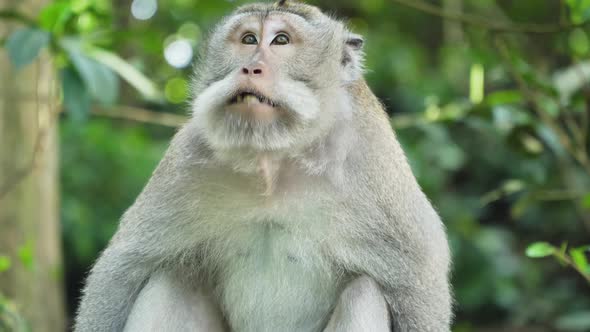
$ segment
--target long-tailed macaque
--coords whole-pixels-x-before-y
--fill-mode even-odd
[[[191,119],[175,136],[169,149],[141,195],[123,217],[116,234],[91,271],[76,320],[75,331],[192,331],[281,332],[343,331],[450,332],[451,298],[448,278],[450,255],[443,224],[417,183],[383,109],[363,78],[363,39],[315,7],[285,0],[274,3],[241,6],[218,25],[206,44],[197,66]]]

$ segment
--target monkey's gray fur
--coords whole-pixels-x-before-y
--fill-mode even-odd
[[[75,331],[358,331],[384,331],[390,328],[397,332],[450,332],[452,302],[448,277],[450,257],[443,223],[417,184],[382,106],[362,78],[363,64],[362,39],[315,7],[288,1],[271,4],[254,4],[239,8],[215,28],[199,61],[191,120],[179,131],[145,189],[123,217],[115,235],[90,272],[76,321]],[[247,94],[242,104],[239,84],[252,84],[273,102]],[[283,32],[280,46],[266,37],[274,30]],[[252,35],[246,40],[242,31]]]

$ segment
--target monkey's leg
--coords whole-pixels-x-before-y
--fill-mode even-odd
[[[390,323],[388,307],[380,288],[372,278],[366,276],[362,276],[351,282],[344,290],[341,295],[338,303],[324,332],[385,332],[390,331]]]
[[[129,332],[225,332],[222,314],[207,294],[203,291],[184,285],[178,280],[164,273],[158,273],[151,277],[149,281],[141,291],[131,310],[124,331]]]

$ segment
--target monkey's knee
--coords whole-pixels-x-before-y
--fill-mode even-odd
[[[191,288],[181,284],[178,280],[163,273],[153,275],[141,291],[136,300],[128,317],[124,332],[154,332],[158,331],[198,332],[202,331],[221,332],[225,331],[222,315],[208,295],[204,291]]]
[[[389,309],[379,285],[372,278],[365,276],[361,276],[350,283],[343,291],[336,307],[325,331],[326,332],[342,332],[346,331],[363,332],[382,332],[390,331]]]

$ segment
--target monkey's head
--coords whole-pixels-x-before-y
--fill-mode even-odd
[[[200,56],[194,87],[193,119],[202,130],[208,142],[213,148],[222,149],[246,148],[264,151],[291,149],[307,144],[329,131],[339,117],[345,117],[351,113],[350,98],[347,92],[347,86],[362,77],[362,38],[348,31],[342,23],[324,14],[316,7],[290,1],[280,1],[273,4],[254,4],[241,7],[223,20],[213,31]]]

